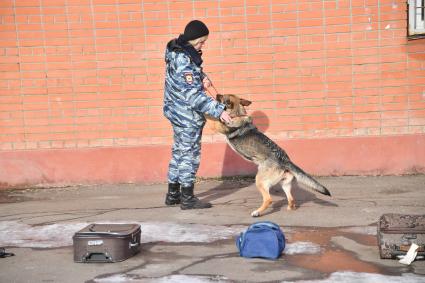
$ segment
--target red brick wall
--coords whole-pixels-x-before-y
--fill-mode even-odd
[[[406,1],[353,0],[349,1],[232,1],[74,0],[1,0],[0,5],[0,153],[23,151],[21,159],[28,163],[32,159],[24,152],[59,149],[77,152],[82,149],[162,146],[168,148],[171,142],[171,128],[162,114],[164,68],[163,55],[166,42],[180,33],[188,21],[195,18],[203,20],[211,31],[204,53],[205,69],[220,92],[238,94],[253,101],[250,111],[254,116],[256,124],[278,142],[295,140],[344,138],[359,139],[370,137],[387,138],[405,136],[423,137],[425,130],[425,40],[408,41],[406,37]],[[223,138],[206,128],[204,142],[224,147]],[[20,182],[36,182],[40,180],[25,179]],[[55,176],[45,179],[55,183]]]

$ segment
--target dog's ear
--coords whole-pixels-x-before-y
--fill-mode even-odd
[[[220,102],[224,101],[223,100],[223,95],[219,94],[216,95],[216,100]]]
[[[244,99],[240,99],[240,104],[244,106],[249,106],[252,102],[248,100]]]

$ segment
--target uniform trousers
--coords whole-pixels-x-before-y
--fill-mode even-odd
[[[202,128],[194,128],[180,127],[172,124],[174,135],[173,134],[174,142],[172,148],[172,156],[169,164],[168,177],[168,183],[180,183],[183,187],[191,186],[195,181],[196,174],[198,170],[200,162],[201,146]]]

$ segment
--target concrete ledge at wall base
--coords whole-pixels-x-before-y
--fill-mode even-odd
[[[0,151],[0,188],[39,186],[53,186],[83,184],[126,183],[165,183],[168,164],[171,152],[171,145],[158,146],[48,150],[16,151]],[[382,137],[361,137],[290,140],[276,141],[280,146],[286,150],[292,161],[311,174],[320,176],[337,175],[396,175],[418,173],[425,174],[425,135],[415,135],[394,136]],[[224,143],[203,143],[202,158],[198,176],[206,178],[212,177],[246,175],[255,174],[257,166],[242,159]]]

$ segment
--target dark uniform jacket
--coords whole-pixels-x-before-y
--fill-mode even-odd
[[[199,61],[200,58],[193,58],[187,50],[178,39],[173,39],[167,45],[165,56],[166,65],[165,82],[164,103],[163,110],[164,116],[168,119],[175,125],[181,127],[186,127],[199,128],[203,127],[206,121],[204,115],[206,114],[218,119],[224,109],[224,105],[218,102],[206,94],[203,88],[203,80],[205,76],[201,68],[202,60]]]

